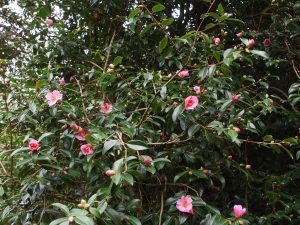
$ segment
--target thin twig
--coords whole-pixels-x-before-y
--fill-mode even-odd
[[[105,72],[107,67],[110,56],[112,44],[113,44],[116,32],[116,30],[114,30],[113,34],[108,47],[108,52],[107,52],[105,64],[103,70]]]

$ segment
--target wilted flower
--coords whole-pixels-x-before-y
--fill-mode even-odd
[[[80,141],[84,141],[87,139],[84,137],[90,133],[88,130],[81,128],[79,128],[76,136],[76,139]]]

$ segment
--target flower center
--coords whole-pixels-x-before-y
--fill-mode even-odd
[[[188,104],[186,105],[191,106],[193,105],[193,101],[194,100],[190,99],[188,100]]]
[[[183,205],[184,208],[187,208],[189,206],[189,202],[185,200],[184,200],[182,205]]]

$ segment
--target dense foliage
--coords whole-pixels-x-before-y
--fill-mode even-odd
[[[2,149],[0,153],[0,224],[86,224],[157,224],[161,225],[186,224],[216,225],[237,224],[267,225],[300,224],[300,195],[298,190],[300,182],[299,146],[300,108],[300,1],[270,0],[241,1],[237,0],[167,0],[163,1],[107,0],[76,1],[72,0],[19,0],[15,2],[0,1],[0,125]]]

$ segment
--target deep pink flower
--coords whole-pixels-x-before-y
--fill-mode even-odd
[[[29,143],[29,148],[31,151],[35,151],[39,150],[40,146],[38,141],[34,139],[31,139]]]
[[[2,144],[1,146],[2,150],[8,149],[7,148],[7,144]]]
[[[221,42],[221,40],[219,37],[215,37],[213,40],[216,46],[217,45]]]
[[[116,174],[115,170],[112,170],[110,169],[105,172],[106,176],[110,176],[108,177],[115,175]]]
[[[179,72],[178,75],[178,76],[182,78],[190,76],[189,75],[189,71],[187,70],[183,70]]]
[[[49,107],[50,106],[52,106],[58,102],[56,101],[61,101],[63,96],[62,93],[56,90],[55,90],[51,92],[46,95],[46,99],[47,99]]]
[[[193,201],[189,195],[185,196],[183,196],[179,199],[178,199],[176,203],[176,207],[180,212],[189,213],[193,212],[192,210],[193,204],[192,206],[192,201]]]
[[[246,208],[244,208],[240,205],[234,205],[233,210],[235,217],[238,219],[243,216],[246,212]]]
[[[81,128],[79,128],[76,136],[76,139],[80,141],[84,141],[87,139],[85,138],[90,132],[88,130]]]
[[[61,78],[60,81],[60,85],[63,86],[65,85],[65,81],[64,78]]]
[[[243,33],[241,32],[240,32],[236,34],[237,38],[241,38]]]
[[[90,144],[84,144],[86,145],[82,145],[80,148],[80,150],[81,150],[83,155],[92,155],[94,152],[92,148],[92,145]]]
[[[238,133],[242,132],[241,131],[239,127],[234,127],[234,130]]]
[[[194,89],[197,94],[201,94],[201,90],[199,86],[194,86]]]
[[[71,129],[72,129],[76,131],[80,128],[79,127],[76,123],[73,123],[70,125]]]
[[[47,22],[47,23],[49,26],[53,25],[54,21],[52,19],[48,19]]]
[[[186,98],[185,101],[185,106],[186,110],[191,110],[195,109],[199,102],[198,98],[195,96],[190,96]]]
[[[250,39],[249,41],[248,39],[248,46],[246,47],[251,48],[255,45],[255,40],[254,39]]]
[[[145,157],[144,160],[144,164],[146,165],[150,165],[152,161],[152,158],[148,157]]]
[[[94,11],[93,12],[93,18],[96,22],[97,21],[100,19],[101,14],[96,10]]]
[[[239,97],[241,96],[238,95],[233,95],[232,97],[232,101],[236,103],[237,102],[239,101]]]
[[[101,106],[100,112],[105,113],[110,113],[112,110],[112,104],[108,103],[102,103]]]
[[[266,48],[267,47],[271,45],[271,43],[270,39],[266,38],[263,42],[263,44]]]

